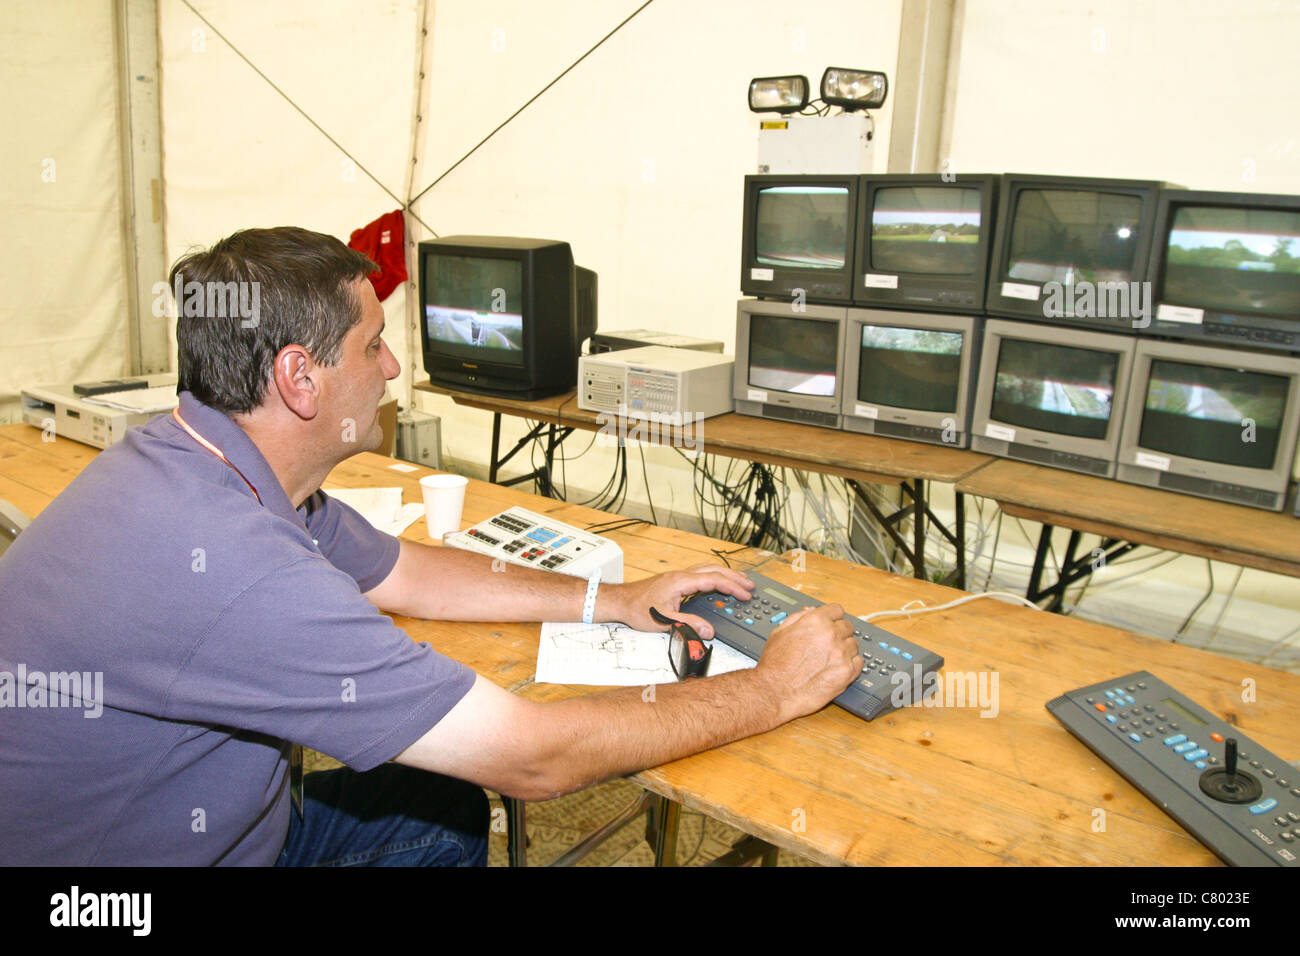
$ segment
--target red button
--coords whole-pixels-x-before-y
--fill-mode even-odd
[[[1105,713],[1107,709],[1106,705],[1103,703],[1098,703],[1093,706],[1100,712]]]
[[[1211,739],[1217,742],[1223,742],[1224,740],[1223,736],[1216,732],[1210,734]]]

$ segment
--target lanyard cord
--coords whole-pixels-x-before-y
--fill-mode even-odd
[[[173,417],[190,436],[203,447],[217,457],[238,474],[253,493],[260,505],[263,503],[257,490],[238,468],[231,463],[220,449],[208,441],[195,431],[181,416],[178,408],[172,411]]]

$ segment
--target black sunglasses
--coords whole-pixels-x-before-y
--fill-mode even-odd
[[[659,623],[671,625],[668,651],[670,664],[678,681],[706,676],[713,646],[701,639],[690,625],[671,619],[651,607],[650,614]]]

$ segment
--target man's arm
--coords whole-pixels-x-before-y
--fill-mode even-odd
[[[638,771],[769,729],[821,708],[846,688],[863,667],[851,626],[839,605],[826,605],[792,615],[769,639],[758,667],[721,676],[656,686],[651,696],[641,688],[629,688],[552,703],[530,702],[505,691],[480,676],[469,693],[417,742],[396,758],[398,762],[454,776],[527,801],[548,799],[617,775]]]
[[[581,620],[587,581],[568,575],[498,562],[496,571],[489,556],[450,547],[434,547],[402,540],[398,561],[386,579],[365,594],[377,607],[393,613],[432,620],[520,622]],[[716,590],[748,601],[753,583],[738,572],[716,566],[667,573],[627,584],[600,583],[594,615],[596,621],[618,621],[641,631],[662,631],[666,626],[654,621],[647,612],[652,605],[666,615],[688,622],[705,639],[713,638],[713,627],[702,617],[677,612],[681,601],[692,593]]]

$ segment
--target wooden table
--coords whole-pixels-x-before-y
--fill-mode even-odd
[[[1060,608],[1066,587],[1094,571],[1092,554],[1075,559],[1081,533],[1099,534],[1107,562],[1141,544],[1300,578],[1300,519],[1286,513],[1277,513],[1009,460],[997,460],[957,480],[958,492],[994,499],[1005,514],[1037,521],[1043,524],[1027,596],[1035,602],[1051,596],[1051,610]],[[1057,580],[1049,587],[1039,587],[1054,525],[1073,529]]]
[[[960,492],[956,496],[956,517],[951,531],[931,511],[925,482],[955,483],[995,458],[967,450],[729,413],[704,420],[687,432],[687,439],[702,452],[771,465],[847,478],[857,497],[906,558],[917,578],[926,579],[924,548],[927,523],[932,524],[955,546],[958,564],[951,583],[964,588],[965,570],[964,501]],[[578,408],[576,392],[530,401],[485,396],[422,382],[414,388],[451,397],[459,405],[494,413],[488,481],[497,482],[500,467],[529,442],[545,433],[547,460],[543,468],[506,483],[511,484],[536,478],[544,493],[549,493],[554,447],[575,428],[598,432],[616,425],[617,417]],[[858,485],[862,482],[900,487],[912,503],[886,516]],[[505,456],[500,453],[500,420],[502,414],[543,423],[532,430]],[[896,526],[907,517],[914,517],[911,542],[902,537]],[[625,419],[625,428],[635,427],[635,421]]]
[[[655,793],[719,819],[777,846],[820,863],[866,865],[1209,865],[1217,859],[1067,732],[1043,708],[1063,691],[1139,669],[1150,670],[1284,758],[1300,752],[1300,677],[1092,624],[985,599],[944,612],[882,621],[888,629],[941,653],[948,673],[981,671],[998,675],[997,715],[983,718],[978,707],[906,708],[867,723],[833,706],[765,734],[634,775],[631,779]],[[594,691],[590,688],[535,684],[537,625],[449,624],[398,618],[401,627],[500,685],[535,700],[553,700]],[[958,595],[949,588],[809,554],[802,573],[780,555],[748,550],[729,555],[734,567],[754,568],[860,615],[921,600],[936,605]],[[22,425],[0,427],[0,492],[33,514],[58,493],[96,452],[65,440],[43,445],[38,430]],[[641,524],[610,534],[623,547],[628,579],[707,558],[719,542],[683,532]],[[604,513],[471,480],[463,520],[465,527],[515,503],[579,526],[609,519]],[[429,471],[394,472],[391,459],[365,453],[338,466],[325,486],[400,486],[406,501],[419,501],[418,477]],[[1241,701],[1242,680],[1255,680],[1254,702]],[[424,540],[424,522],[416,522],[404,537]],[[1104,811],[1104,830],[1096,832],[1097,810]]]

